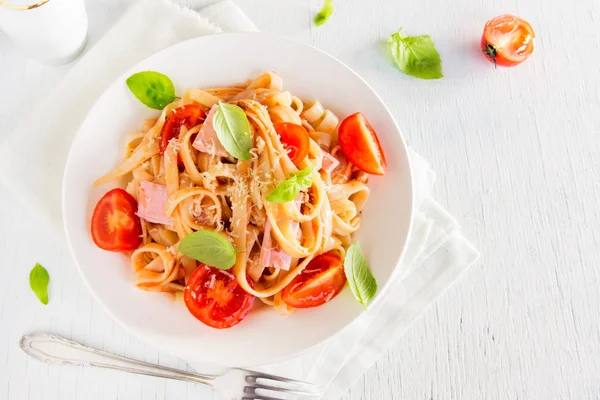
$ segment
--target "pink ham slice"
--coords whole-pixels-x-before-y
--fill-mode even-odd
[[[324,152],[324,154],[322,162],[322,169],[328,173],[329,174],[331,174],[340,163],[338,159],[334,157],[329,153],[328,152]]]
[[[167,217],[165,209],[168,198],[166,186],[145,181],[141,181],[138,196],[138,210],[137,215],[145,220],[153,223],[169,225],[169,226],[173,224],[173,220]]]
[[[290,256],[282,250],[277,245],[275,249],[271,253],[271,258],[270,262],[273,267],[288,271],[290,267],[291,263],[291,256]]]
[[[228,157],[229,153],[225,149],[219,140],[213,125],[213,117],[217,107],[215,104],[211,109],[208,115],[196,137],[192,145],[196,149],[201,152],[223,157]]]
[[[291,257],[280,248],[278,242],[273,245],[273,241],[271,235],[271,226],[269,221],[267,220],[265,227],[259,260],[259,264],[264,268],[269,267],[273,267],[285,270],[289,270],[291,262]],[[299,222],[292,222],[291,230],[294,235],[299,231]]]

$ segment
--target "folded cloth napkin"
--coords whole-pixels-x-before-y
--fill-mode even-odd
[[[54,91],[20,127],[0,143],[0,181],[36,219],[61,232],[60,192],[63,168],[70,143],[86,113],[105,88],[128,68],[158,50],[189,38],[226,31],[248,31],[257,29],[237,6],[228,0],[207,5],[210,1],[198,0],[187,9],[164,0],[141,0],[134,4],[97,44],[72,68]],[[436,176],[425,161],[411,150],[410,155],[414,176],[417,210],[409,243],[398,274],[392,277],[390,288],[376,304],[334,338],[296,358],[275,365],[263,366],[263,370],[320,383],[324,389],[323,399],[336,399],[368,369],[431,303],[477,260],[478,252],[459,232],[459,224],[429,196]]]

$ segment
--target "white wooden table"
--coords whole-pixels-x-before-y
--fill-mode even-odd
[[[579,0],[574,3],[555,0],[457,0],[453,1],[337,0],[333,19],[318,29],[311,24],[312,15],[320,6],[321,0],[239,0],[239,4],[262,30],[288,36],[316,46],[342,59],[369,81],[393,110],[411,146],[427,157],[438,172],[437,197],[463,223],[465,233],[483,252],[482,261],[447,292],[343,398],[348,399],[600,399],[600,251],[598,230],[600,220],[600,3],[596,0]],[[190,384],[89,369],[48,366],[27,358],[16,346],[21,333],[35,330],[51,330],[120,354],[182,368],[186,364],[137,342],[106,315],[83,287],[61,238],[49,237],[0,189],[0,399],[86,399],[212,399],[212,394]],[[22,57],[0,36],[0,146],[3,138],[63,76],[70,66],[48,67]],[[530,60],[517,68],[494,70],[478,52],[477,44],[486,19],[507,12],[521,15],[531,22],[537,33],[537,49]],[[402,25],[409,34],[431,34],[443,58],[445,78],[438,81],[422,81],[401,75],[380,56],[378,44]],[[89,0],[90,42],[95,42],[131,2],[126,0]],[[51,304],[42,307],[28,289],[28,273],[36,261],[46,266],[52,275]]]

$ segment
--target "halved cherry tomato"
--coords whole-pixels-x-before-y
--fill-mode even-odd
[[[347,117],[343,120],[338,129],[338,142],[343,153],[349,161],[359,169],[370,174],[383,175],[385,172],[386,162],[384,154],[375,132],[368,122],[366,118],[362,113],[358,112]]]
[[[175,109],[167,116],[160,133],[160,138],[159,147],[161,154],[165,151],[170,140],[179,136],[181,127],[184,126],[188,129],[203,122],[206,117],[206,114],[204,110],[201,106],[194,104],[186,104],[188,105],[181,106]]]
[[[524,61],[530,56],[534,49],[534,41],[535,35],[533,29],[529,23],[522,18],[506,14],[496,17],[488,21],[485,25],[481,40],[481,49],[488,59],[496,65],[509,67],[517,65]]]
[[[243,320],[252,308],[255,297],[249,294],[240,286],[232,273],[203,264],[199,264],[188,280],[184,292],[184,301],[190,313],[203,323],[214,328],[221,329],[233,327]]]
[[[335,252],[328,252],[320,255],[313,259],[300,274],[295,277],[283,290],[281,296],[282,300],[288,305],[295,308],[309,308],[319,306],[328,302],[340,293],[346,282],[346,278],[341,258]]]
[[[124,190],[117,188],[106,193],[97,203],[94,210],[91,221],[91,229],[92,237],[96,245],[105,250],[121,252],[131,250],[138,248],[142,241],[141,235],[142,235],[140,220],[136,214],[138,207],[137,202],[134,197]]]
[[[280,137],[281,142],[287,151],[290,158],[295,165],[297,165],[307,156],[309,149],[309,135],[306,129],[302,126],[294,123],[285,122],[283,123],[277,123],[273,125],[277,133]]]

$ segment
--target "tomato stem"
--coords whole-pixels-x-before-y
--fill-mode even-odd
[[[497,50],[492,44],[486,43],[485,48],[481,50],[494,62],[494,66],[496,70],[497,67],[496,59],[497,55]]]

